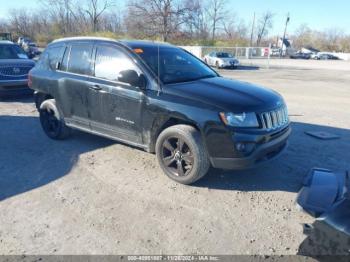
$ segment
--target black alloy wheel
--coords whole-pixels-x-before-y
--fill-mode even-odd
[[[194,163],[194,157],[192,152],[190,148],[182,138],[176,137],[170,137],[165,139],[162,146],[161,158],[165,167],[167,168],[170,173],[176,176],[183,177],[190,173],[193,167]]]

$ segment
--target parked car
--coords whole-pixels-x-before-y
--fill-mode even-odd
[[[1,32],[0,35],[0,41],[10,41],[12,42],[13,38],[12,40],[12,35],[11,33],[7,33]]]
[[[348,261],[350,253],[350,176],[349,172],[339,173],[334,173],[330,170],[324,169],[314,168],[304,180],[303,187],[299,193],[297,198],[297,202],[300,207],[309,214],[317,219],[311,224],[304,224],[304,234],[308,235],[299,248],[299,255],[316,257],[328,255],[333,256],[345,256],[343,261]],[[330,257],[328,261],[334,261]]]
[[[316,60],[317,60],[318,53],[310,53],[310,58]]]
[[[77,129],[113,139],[156,153],[159,164],[164,173],[172,179],[182,184],[191,184],[205,175],[210,166],[226,169],[244,169],[273,158],[281,153],[286,147],[291,130],[289,123],[286,105],[282,97],[276,92],[247,83],[223,78],[211,68],[187,51],[171,45],[144,41],[118,41],[102,38],[78,38],[59,39],[48,45],[36,65],[31,71],[29,77],[44,132],[52,139],[62,139],[69,136],[71,128]]]
[[[316,56],[315,57],[316,60],[339,60],[339,58],[338,57],[331,54],[322,53],[320,54],[319,54]]]
[[[303,59],[307,60],[311,58],[311,55],[306,53],[298,52],[292,55],[290,55],[290,58],[293,59]]]
[[[24,36],[20,37],[19,37],[17,41],[17,44],[22,47],[24,43],[28,43],[33,41],[29,38],[27,37],[22,37]]]
[[[0,41],[0,97],[8,96],[14,94],[32,93],[32,90],[28,88],[28,72],[34,67],[35,63],[27,57],[26,53],[17,45],[9,41]]]
[[[18,45],[21,46],[23,41],[24,37],[18,37],[17,42]]]
[[[38,55],[40,55],[40,52],[37,46],[34,42],[23,43],[23,48],[27,54],[29,58],[33,58]]]
[[[214,66],[218,68],[236,68],[239,64],[239,60],[229,53],[225,52],[211,52],[211,53],[205,56],[204,59],[205,63],[206,63],[211,66]]]

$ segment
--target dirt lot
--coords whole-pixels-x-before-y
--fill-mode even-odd
[[[283,95],[289,107],[293,129],[288,150],[277,160],[253,170],[235,172],[211,171],[209,175],[193,186],[185,186],[174,183],[162,174],[154,155],[105,139],[77,132],[70,140],[59,142],[48,139],[41,130],[37,114],[31,99],[15,99],[0,103],[0,254],[204,254],[295,254],[304,238],[301,223],[313,221],[310,217],[298,211],[294,202],[304,176],[310,168],[317,166],[341,171],[349,168],[350,153],[350,76],[347,71],[297,70],[251,70],[222,71],[222,75],[271,87]],[[327,131],[341,136],[340,140],[322,141],[303,134],[308,130]]]

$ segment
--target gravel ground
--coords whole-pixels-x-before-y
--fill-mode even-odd
[[[349,73],[342,71],[262,69],[248,70],[222,71],[222,75],[270,87],[283,95],[289,107],[293,129],[289,148],[279,159],[251,170],[237,172],[212,170],[209,175],[192,186],[183,186],[168,179],[159,169],[154,155],[102,138],[77,132],[70,139],[58,142],[48,139],[41,129],[37,113],[30,98],[17,98],[0,103],[0,254],[204,254],[296,254],[299,246],[304,239],[301,223],[311,222],[312,218],[298,211],[294,202],[304,176],[310,168],[317,166],[340,171],[349,168],[350,136],[350,125],[348,111],[350,107]],[[339,140],[325,141],[314,139],[303,133],[309,130],[327,131],[342,136]]]

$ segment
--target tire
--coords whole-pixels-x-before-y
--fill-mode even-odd
[[[210,166],[210,163],[208,155],[200,134],[194,127],[186,125],[175,125],[164,130],[159,136],[156,143],[156,151],[157,159],[161,168],[166,175],[173,180],[179,183],[188,185],[193,183],[206,175]]]
[[[220,68],[218,60],[215,65],[217,69],[221,69]]]
[[[49,99],[42,102],[39,109],[40,121],[42,127],[46,135],[52,139],[59,140],[65,139],[66,138],[70,135],[71,131],[71,129],[65,125],[64,118],[63,120],[63,115],[59,109],[56,105],[56,103],[54,99]]]

